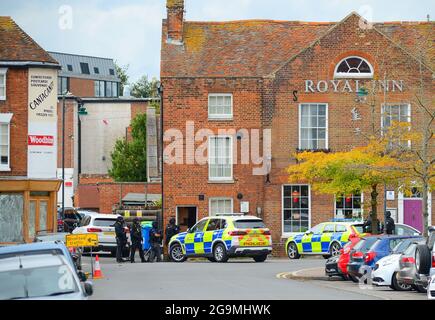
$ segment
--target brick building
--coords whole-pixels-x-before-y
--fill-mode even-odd
[[[0,181],[0,244],[10,243],[31,242],[38,231],[55,231],[57,226],[56,221],[56,212],[57,192],[61,182],[56,178],[57,158],[57,77],[59,64],[9,17],[0,17]]]
[[[163,86],[163,109],[165,140],[163,187],[164,219],[175,216],[179,223],[193,224],[197,219],[218,212],[246,212],[263,217],[273,233],[274,241],[278,249],[290,234],[303,231],[321,222],[336,218],[361,218],[367,215],[368,194],[347,195],[340,197],[317,194],[305,183],[289,184],[285,169],[295,162],[293,154],[301,149],[332,152],[363,145],[367,142],[361,133],[369,131],[373,123],[379,131],[389,126],[392,120],[409,121],[416,127],[425,120],[424,112],[416,106],[415,94],[422,79],[427,104],[433,109],[433,75],[434,57],[433,46],[426,46],[434,41],[434,22],[386,22],[370,24],[354,12],[338,22],[309,22],[260,20],[217,22],[184,21],[184,0],[171,1],[167,0],[167,16],[162,25],[161,81]],[[422,195],[417,190],[411,199],[396,190],[388,188],[390,199],[386,204],[396,220],[421,228]],[[255,150],[255,140],[261,141],[258,156],[251,153],[249,162],[243,161],[245,141],[252,141],[249,150]],[[373,89],[370,98],[357,96],[363,87]],[[434,209],[430,205],[430,220],[435,222]],[[375,101],[374,113],[369,106],[369,98]],[[383,204],[380,200],[379,212],[383,213]],[[181,148],[176,147],[176,141],[181,141]],[[262,150],[270,142],[271,148]],[[428,152],[434,153],[433,144]],[[203,154],[202,162],[196,159]]]

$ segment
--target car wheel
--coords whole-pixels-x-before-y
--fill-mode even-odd
[[[419,274],[425,274],[425,275],[429,274],[431,266],[431,254],[427,245],[422,244],[417,246],[415,254],[415,265],[416,269]]]
[[[186,258],[182,250],[182,249],[181,245],[177,243],[171,246],[170,249],[169,255],[172,261],[177,262],[183,262],[187,259]]]
[[[328,259],[332,256],[329,255],[322,255],[324,259]]]
[[[257,262],[263,262],[267,259],[267,255],[265,254],[263,255],[253,257],[254,261]]]
[[[291,259],[299,259],[300,257],[300,255],[298,251],[297,246],[294,242],[290,242],[287,249],[287,254],[290,260]]]
[[[341,276],[344,281],[348,281],[349,280],[349,276],[347,275],[342,274]]]
[[[214,257],[207,257],[207,259],[211,262],[216,262],[216,261]]]
[[[339,243],[335,242],[333,242],[330,247],[329,254],[330,252],[330,256],[336,256],[340,254],[341,245]]]
[[[349,275],[349,279],[350,278],[352,282],[357,283],[359,282],[359,278],[353,275]]]
[[[421,285],[422,284],[419,284],[415,285],[416,292],[417,290],[420,293],[427,293],[427,286]]]
[[[217,262],[227,262],[229,258],[227,252],[226,247],[221,243],[217,243],[213,249],[213,257],[216,261]]]
[[[391,284],[391,288],[397,291],[407,291],[411,290],[411,285],[403,284],[405,283],[400,283],[397,279],[397,272],[395,272],[392,277]]]

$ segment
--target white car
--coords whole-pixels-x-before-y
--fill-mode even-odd
[[[0,259],[0,300],[84,300],[93,293],[92,285],[88,282],[81,284],[76,273],[64,256],[54,253],[30,255],[18,255]]]
[[[416,241],[416,238],[410,238],[408,239],[404,239],[396,245],[396,247],[392,249],[392,254],[382,258],[376,262],[374,269],[371,274],[372,279],[372,283],[377,286],[388,286],[393,289],[399,291],[410,290],[411,286],[397,281],[397,274],[400,269],[399,261],[400,262],[401,255],[412,243]]]
[[[94,233],[98,235],[99,246],[91,249],[94,251],[110,251],[113,256],[117,255],[116,254],[116,249],[117,245],[114,225],[119,215],[105,214],[91,213],[87,213],[81,221],[80,225],[75,229],[73,230],[72,234],[81,234]],[[128,243],[129,241],[129,233],[127,233]],[[128,228],[125,230],[128,231]]]

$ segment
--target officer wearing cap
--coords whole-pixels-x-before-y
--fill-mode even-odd
[[[123,252],[127,243],[127,238],[124,226],[124,220],[122,216],[119,216],[116,221],[114,225],[115,230],[117,247],[116,254],[116,259],[118,263],[124,262],[127,261],[122,258]]]

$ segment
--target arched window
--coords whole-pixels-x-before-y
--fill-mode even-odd
[[[336,78],[373,78],[373,68],[370,63],[366,60],[360,57],[356,56],[351,56],[345,58],[338,63],[335,69],[334,76]]]

